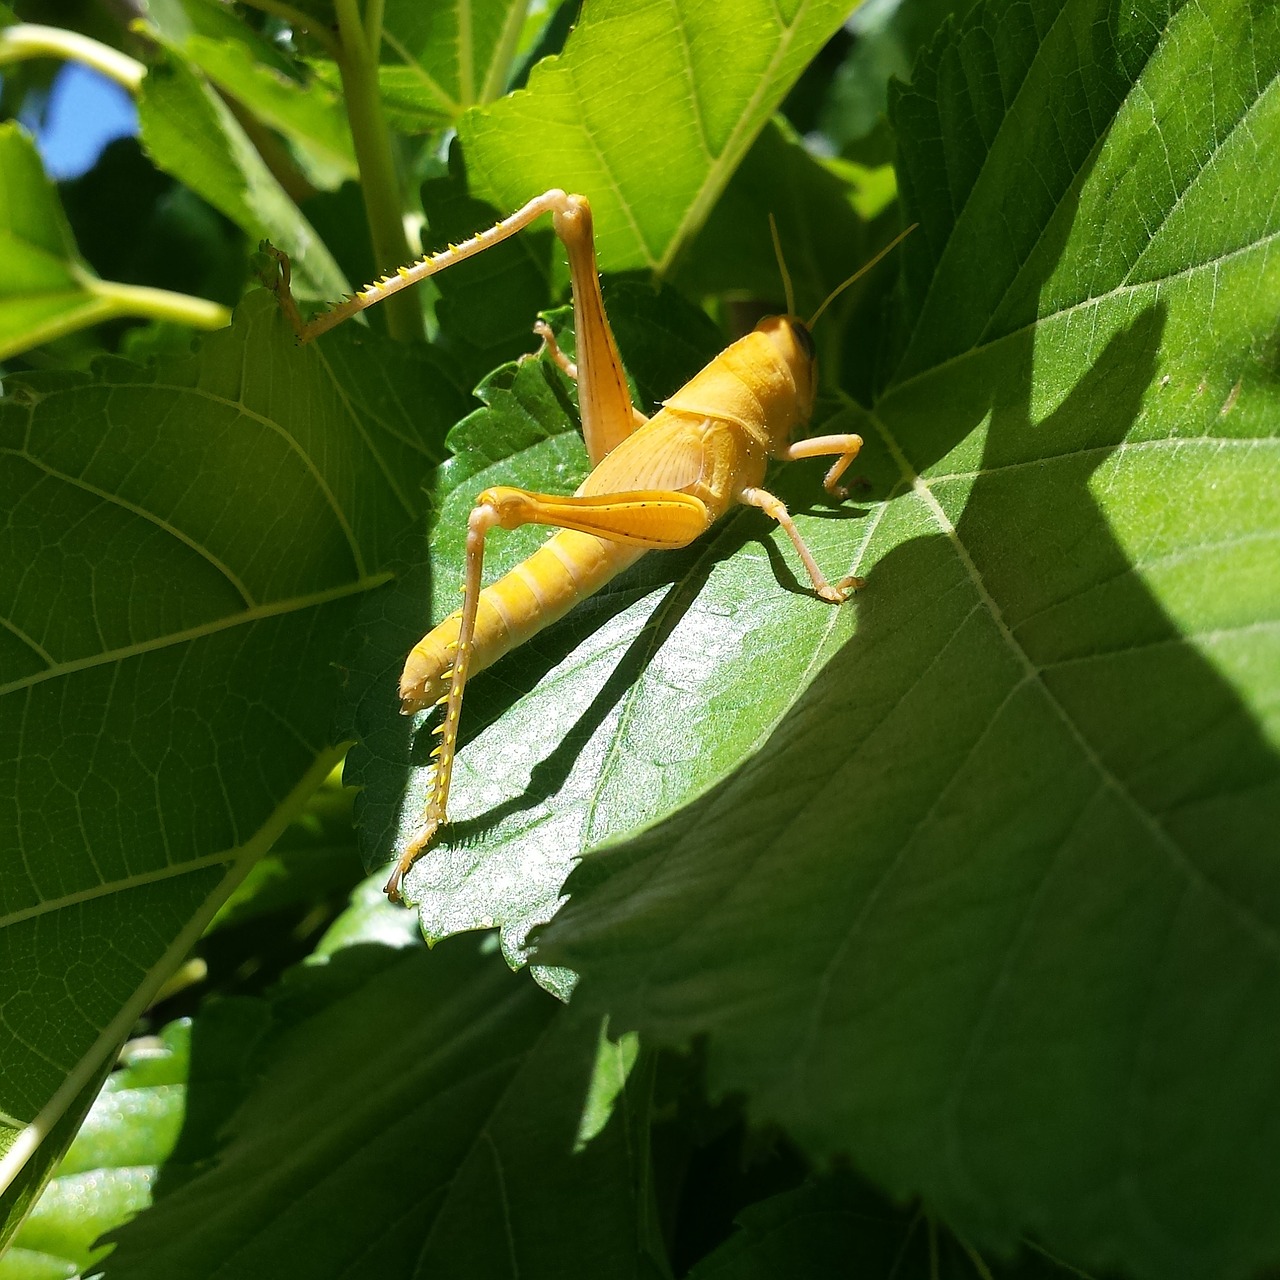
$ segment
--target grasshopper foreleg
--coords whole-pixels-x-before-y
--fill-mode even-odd
[[[774,455],[784,462],[820,456],[840,455],[828,471],[823,481],[824,489],[835,497],[843,499],[848,496],[847,490],[838,483],[843,474],[859,453],[863,443],[862,438],[855,434],[841,434],[814,437],[786,445]]]

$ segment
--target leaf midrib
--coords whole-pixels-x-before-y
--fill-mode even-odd
[[[895,436],[878,413],[868,413],[872,423],[897,464],[903,478],[927,508],[936,526],[945,535],[999,636],[1024,673],[1018,686],[1031,681],[1072,738],[1086,763],[1104,785],[1115,794],[1189,883],[1194,883],[1221,902],[1224,907],[1263,948],[1280,957],[1280,937],[1275,928],[1204,873],[1164,829],[1151,812],[1106,765],[1085,734],[1043,679],[1043,672],[1018,641],[956,529],[924,477],[915,472]]]
[[[659,276],[665,276],[688,238],[704,221],[746,148],[752,122],[766,93],[773,85],[779,64],[785,57],[811,6],[808,0],[802,0],[790,25],[785,25],[779,15],[779,34],[769,62],[757,81],[755,91],[742,108],[719,156],[711,160],[703,180],[679,221],[661,257],[650,265]],[[690,94],[694,107],[700,136],[705,140],[706,131],[690,71]],[[766,118],[761,118],[756,130],[763,127]]]

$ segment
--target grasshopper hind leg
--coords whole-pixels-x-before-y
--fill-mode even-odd
[[[706,505],[698,498],[678,492],[651,491],[567,496],[541,494],[506,486],[494,486],[480,494],[468,520],[464,596],[451,670],[447,673],[448,689],[437,705],[443,704],[444,715],[433,731],[442,738],[432,753],[435,765],[421,827],[402,852],[385,887],[392,901],[402,901],[401,888],[405,875],[448,820],[446,809],[458,738],[458,726],[466,682],[475,657],[477,620],[480,602],[485,536],[495,526],[512,529],[531,523],[588,533],[599,539],[620,544],[617,550],[683,547],[706,531],[711,521]],[[425,704],[415,698],[405,700],[409,712]]]
[[[447,674],[448,690],[441,700],[444,709],[442,718],[432,732],[442,739],[431,753],[435,761],[428,799],[420,829],[401,854],[385,886],[385,892],[392,901],[402,902],[401,885],[408,870],[429,845],[439,830],[447,821],[447,802],[453,765],[456,754],[459,722],[464,691],[473,653],[483,566],[484,538],[489,529],[500,522],[499,510],[482,495],[468,520],[464,598],[452,668]]]

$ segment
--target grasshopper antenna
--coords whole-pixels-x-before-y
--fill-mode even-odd
[[[795,315],[795,302],[791,278],[786,265],[774,216],[770,211],[768,218],[773,246],[783,285],[787,310],[786,315]]]
[[[811,330],[825,311],[839,296],[845,290],[873,268],[906,238],[920,224],[914,223],[907,227],[862,266],[833,290],[822,303],[810,319],[806,322],[806,326]]]

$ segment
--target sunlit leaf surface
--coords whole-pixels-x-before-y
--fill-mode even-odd
[[[562,55],[536,66],[527,87],[488,109],[466,115],[458,126],[476,187],[499,207],[508,210],[554,186],[588,195],[596,213],[599,255],[605,269],[654,268],[663,272],[700,227],[746,151],[803,68],[849,13],[847,0],[793,0],[781,5],[759,0],[727,6],[714,0],[677,4],[670,0],[602,0],[586,8]]]
[[[157,1170],[170,1157],[184,1117],[189,1059],[189,1025],[173,1022],[161,1035],[132,1042],[123,1055],[123,1065],[109,1077],[57,1171],[9,1249],[0,1256],[0,1280],[42,1280],[93,1272],[107,1250],[95,1245],[99,1237],[149,1204]]]

